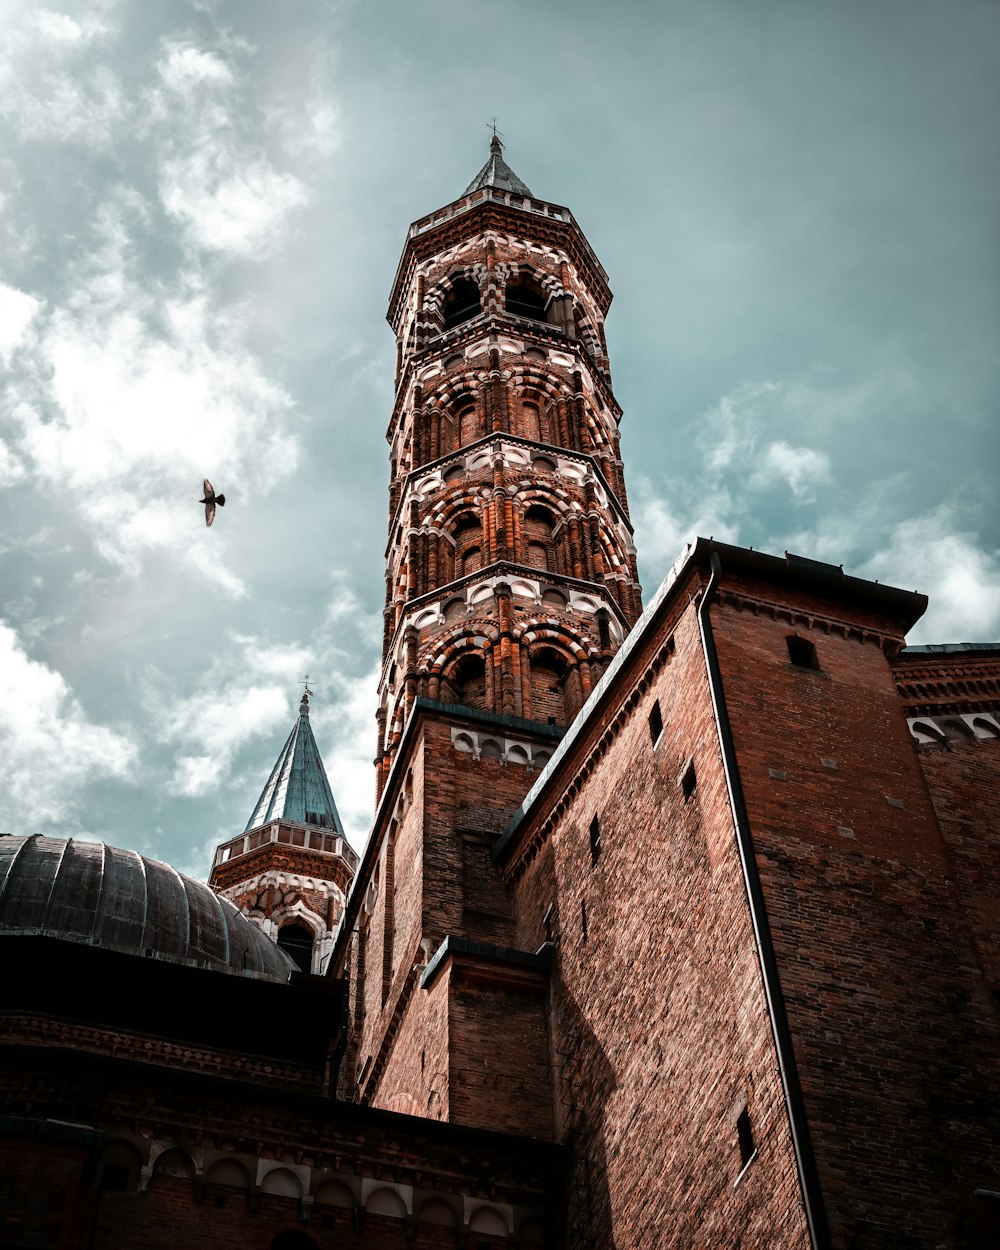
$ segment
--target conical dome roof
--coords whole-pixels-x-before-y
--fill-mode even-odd
[[[490,154],[486,163],[466,189],[463,196],[485,187],[493,187],[529,197],[533,194],[526,185],[505,162],[502,155],[503,144],[495,133],[490,144]]]
[[[299,715],[247,823],[245,832],[278,819],[319,826],[333,830],[342,836],[344,832],[309,719],[309,690],[302,695]]]

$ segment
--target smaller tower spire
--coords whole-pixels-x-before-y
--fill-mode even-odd
[[[298,716],[242,834],[217,847],[209,883],[216,892],[231,901],[276,940],[305,972],[322,973],[342,911],[345,897],[359,861],[347,842],[310,722],[308,677],[304,678]]]
[[[299,715],[283,748],[246,826],[247,832],[274,820],[288,820],[325,827],[343,836],[343,829],[310,722],[310,689],[306,677],[299,707]]]

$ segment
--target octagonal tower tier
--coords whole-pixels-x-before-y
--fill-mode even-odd
[[[612,391],[603,323],[612,298],[604,271],[568,209],[535,198],[504,161],[500,141],[493,137],[488,161],[459,200],[411,225],[391,295],[388,318],[397,337],[396,398],[387,436],[391,449],[390,511],[383,657],[379,712],[379,790],[388,775],[410,707],[418,696],[559,727],[570,723],[642,609],[619,447],[620,410]]]

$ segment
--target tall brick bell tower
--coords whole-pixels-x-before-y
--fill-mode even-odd
[[[501,141],[494,135],[487,162],[459,199],[411,225],[391,293],[388,319],[397,337],[396,397],[389,428],[391,467],[383,659],[378,716],[378,812],[348,906],[333,965],[352,966],[354,1072],[345,1071],[344,1092],[378,1106],[499,1127],[552,1131],[544,1015],[544,957],[512,952],[513,905],[490,860],[490,849],[642,610],[619,448],[620,409],[613,395],[603,322],[612,298],[603,268],[568,209],[536,198],[503,160]],[[507,1049],[511,1071],[499,1071],[497,1052]]]

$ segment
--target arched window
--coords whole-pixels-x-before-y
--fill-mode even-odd
[[[456,418],[456,428],[458,432],[458,446],[464,446],[476,440],[481,433],[477,410],[474,405],[470,404],[462,409]]]
[[[314,936],[310,929],[299,922],[294,922],[281,927],[277,939],[277,945],[286,952],[303,972],[310,972],[312,967],[312,956]]]
[[[545,297],[535,282],[523,277],[505,287],[505,306],[508,313],[518,316],[545,322],[547,318]]]
[[[532,719],[557,725],[566,725],[570,718],[567,703],[567,680],[569,665],[561,653],[550,647],[542,647],[530,655]]]
[[[522,405],[521,412],[520,428],[513,431],[523,437],[536,441],[540,441],[540,415],[538,405],[532,402],[526,402]]]
[[[443,304],[443,329],[449,330],[478,315],[481,310],[480,292],[477,284],[469,279],[461,278],[454,282]]]
[[[556,572],[554,558],[553,533],[555,526],[555,516],[546,508],[539,505],[531,505],[524,514],[522,530],[525,544],[525,562],[533,567]]]
[[[466,706],[486,710],[486,680],[485,661],[482,656],[474,653],[468,653],[459,659],[451,671],[449,685],[449,700]]]
[[[451,529],[451,536],[454,542],[454,576],[459,577],[476,570],[482,566],[482,552],[481,545],[482,537],[480,520],[473,514],[468,512],[461,515],[454,523]]]

